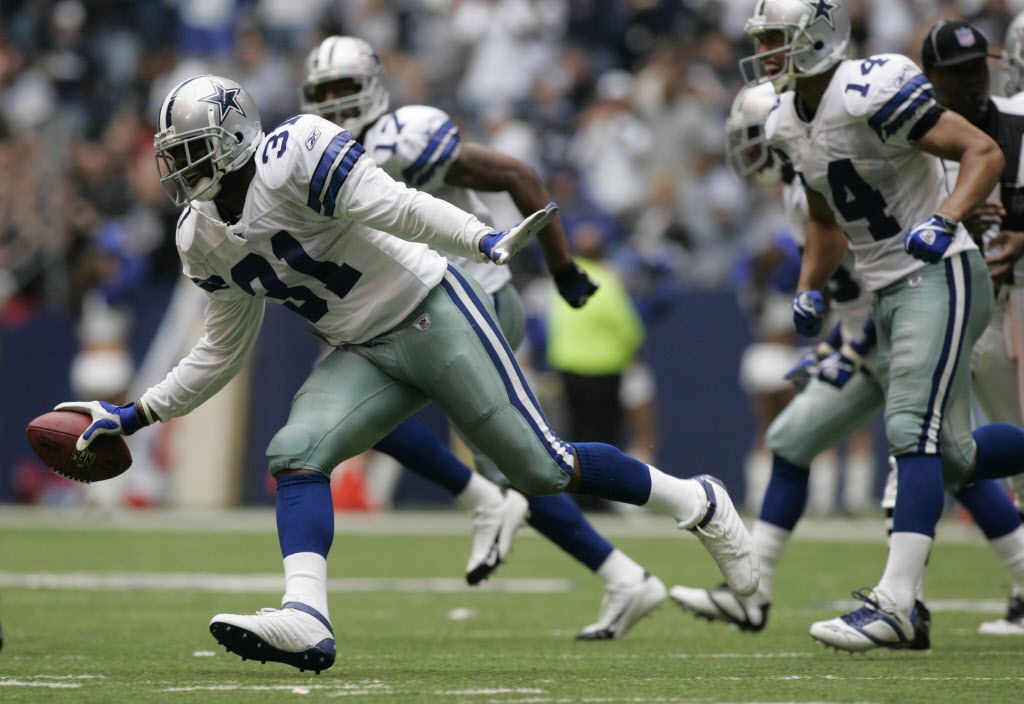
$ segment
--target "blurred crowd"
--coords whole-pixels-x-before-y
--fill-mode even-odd
[[[755,0],[301,0],[6,0],[0,7],[0,299],[22,310],[40,302],[79,310],[93,291],[112,303],[149,279],[178,275],[172,237],[175,215],[156,182],[151,145],[154,117],[163,95],[179,80],[204,71],[233,76],[254,95],[268,127],[298,111],[303,58],[322,36],[336,32],[364,37],[379,50],[390,78],[393,105],[425,102],[450,110],[467,136],[524,158],[547,177],[568,222],[601,229],[608,250],[629,262],[653,263],[683,287],[719,288],[735,285],[736,258],[775,236],[782,223],[772,199],[753,192],[733,177],[724,163],[722,124],[739,82],[737,59],[752,50],[742,28]],[[901,51],[914,56],[921,31],[941,15],[969,16],[999,46],[1005,27],[1024,0],[849,0],[857,52]]]

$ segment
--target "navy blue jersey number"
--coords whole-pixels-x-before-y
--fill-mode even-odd
[[[835,207],[848,223],[867,218],[869,231],[875,240],[882,240],[898,234],[902,231],[899,222],[885,212],[887,205],[884,197],[879,190],[875,189],[859,175],[850,159],[843,159],[829,163],[827,175]]]
[[[231,269],[232,280],[244,291],[250,295],[256,295],[252,285],[253,281],[258,280],[268,296],[282,302],[284,306],[298,313],[311,322],[316,324],[328,311],[328,302],[303,285],[289,286],[282,282],[265,258],[251,252]],[[270,241],[276,257],[284,261],[293,269],[316,279],[340,299],[344,298],[362,276],[361,272],[346,264],[338,265],[333,262],[318,261],[310,257],[298,241],[288,232],[279,230]]]

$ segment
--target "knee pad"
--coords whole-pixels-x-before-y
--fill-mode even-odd
[[[327,466],[322,463],[314,463],[310,457],[315,447],[315,438],[308,428],[302,425],[294,424],[289,424],[280,429],[274,436],[267,448],[266,453],[271,474],[275,474],[288,469],[311,469],[329,476],[334,465]]]
[[[792,416],[784,410],[771,424],[766,432],[765,441],[766,447],[774,454],[797,466],[804,467],[809,467],[815,458],[813,451],[808,442],[805,441],[806,433],[803,434],[793,427],[794,423],[788,419]]]
[[[909,412],[898,412],[893,414],[887,414],[884,419],[886,435],[889,445],[890,454],[898,457],[905,454],[918,454],[923,431],[924,419],[920,414]]]

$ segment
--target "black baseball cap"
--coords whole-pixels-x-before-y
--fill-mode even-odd
[[[922,45],[921,54],[922,66],[926,69],[948,67],[985,57],[1000,58],[999,56],[988,52],[988,40],[976,27],[963,20],[942,20],[935,24],[929,31]]]

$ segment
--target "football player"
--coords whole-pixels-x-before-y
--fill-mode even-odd
[[[829,283],[830,301],[840,323],[789,374],[795,381],[806,376],[803,390],[769,429],[769,445],[773,454],[773,471],[759,518],[751,531],[761,560],[761,583],[756,595],[740,599],[724,586],[707,590],[676,585],[669,593],[679,605],[706,619],[730,623],[745,631],[756,632],[764,629],[771,601],[774,573],[806,505],[809,466],[819,452],[842,443],[867,424],[884,405],[884,393],[876,374],[875,339],[867,290],[853,268],[852,256],[848,252]],[[804,243],[807,218],[806,201],[790,166],[779,164],[766,148],[763,125],[777,98],[771,85],[763,84],[743,89],[737,97],[728,124],[730,162],[738,176],[766,184],[780,177],[785,184],[783,191],[784,204],[797,240]],[[983,530],[1012,578],[1018,580],[1024,565],[1024,533],[997,481],[984,479],[955,494]],[[914,637],[907,648],[927,650],[930,646],[930,614],[922,600],[923,585],[918,585],[913,613]],[[887,500],[895,500],[895,477],[887,487]]]
[[[988,420],[1023,426],[1024,422],[1021,366],[1024,362],[1024,272],[1024,188],[1021,179],[1021,150],[1024,145],[1024,94],[1008,98],[990,96],[987,39],[975,26],[963,21],[941,21],[931,28],[922,45],[922,65],[940,104],[956,112],[997,141],[1006,160],[997,191],[964,222],[985,250],[997,293],[991,321],[973,349],[971,366],[974,393]],[[1024,635],[1024,557],[1024,529],[1017,528],[991,541],[1002,558],[1019,560],[1005,618],[980,625],[980,632],[1003,635]],[[1010,76],[1006,92],[1011,96],[1019,92],[1020,62],[1024,41],[1024,13],[1012,22],[1005,41],[1006,63]],[[1024,474],[1009,478],[1019,504],[1024,492]],[[948,182],[952,185],[959,170],[957,162],[944,162]]]
[[[551,495],[567,490],[655,508],[673,516],[679,528],[696,533],[736,592],[745,596],[756,590],[759,571],[749,535],[722,484],[705,475],[679,480],[601,443],[565,443],[552,432],[497,322],[492,302],[476,281],[428,246],[433,245],[471,259],[504,264],[554,217],[553,203],[507,231],[498,232],[453,205],[398,183],[379,168],[347,131],[316,115],[297,115],[264,135],[254,100],[240,85],[224,77],[206,75],[189,78],[173,88],[162,103],[154,142],[161,182],[174,203],[183,208],[175,235],[185,274],[208,293],[204,336],[168,376],[125,407],[96,401],[60,404],[61,409],[90,413],[93,421],[78,441],[80,451],[102,434],[130,434],[150,424],[186,414],[212,396],[236,374],[252,348],[268,298],[303,316],[335,350],[317,364],[294,398],[289,417],[267,447],[269,468],[277,482],[277,526],[286,579],[281,609],[264,609],[254,615],[217,614],[209,626],[217,641],[244,659],[271,660],[318,672],[331,666],[337,654],[327,601],[327,560],[334,533],[329,474],[340,462],[371,447],[427,401],[435,401],[472,443],[498,462],[500,470],[524,494]]]
[[[844,5],[833,0],[759,0],[747,27],[757,53],[740,61],[749,84],[771,82],[782,95],[765,123],[768,142],[801,176],[808,202],[807,246],[793,307],[795,328],[807,337],[819,333],[825,310],[823,289],[850,246],[864,284],[872,293],[872,311],[877,339],[877,374],[886,393],[885,422],[890,449],[898,465],[899,486],[887,564],[877,587],[855,593],[865,606],[843,616],[811,625],[811,636],[829,646],[850,651],[906,646],[914,640],[912,609],[943,505],[943,481],[956,491],[972,480],[1014,475],[1024,463],[1024,431],[1007,424],[990,424],[970,432],[969,378],[962,360],[987,325],[993,300],[985,262],[960,222],[990,194],[1004,165],[997,143],[960,116],[937,105],[927,79],[909,58],[891,53],[860,60],[845,60],[851,25]],[[960,161],[960,173],[952,192],[946,189],[939,157]]]
[[[323,40],[307,57],[302,110],[328,118],[354,135],[380,167],[394,178],[454,204],[490,223],[490,214],[474,191],[506,191],[523,211],[532,212],[551,200],[543,182],[529,165],[480,144],[463,141],[458,129],[444,111],[424,105],[405,106],[388,113],[389,97],[380,60],[368,42],[354,37],[331,36]],[[607,592],[597,621],[579,631],[579,639],[607,639],[623,637],[633,624],[663,602],[667,594],[663,583],[597,533],[571,498],[562,494],[529,497],[529,524],[604,580]],[[461,499],[467,494],[494,494],[500,503],[503,495],[493,482],[506,488],[509,483],[490,460],[477,451],[474,462],[487,479],[468,470],[423,424],[409,418],[375,446],[418,473],[439,483]],[[524,309],[507,268],[453,256],[449,258],[475,277],[493,301],[499,324],[513,350],[518,347],[525,330]],[[560,294],[573,307],[581,307],[598,288],[570,258],[561,225],[556,217],[537,235]],[[507,549],[498,542],[492,547],[484,532],[476,529],[478,539],[466,573],[471,584],[485,577],[505,556]],[[486,503],[474,513],[475,524],[487,526]],[[518,492],[506,492],[505,501],[523,501]],[[495,537],[501,539],[511,531],[498,531]]]

